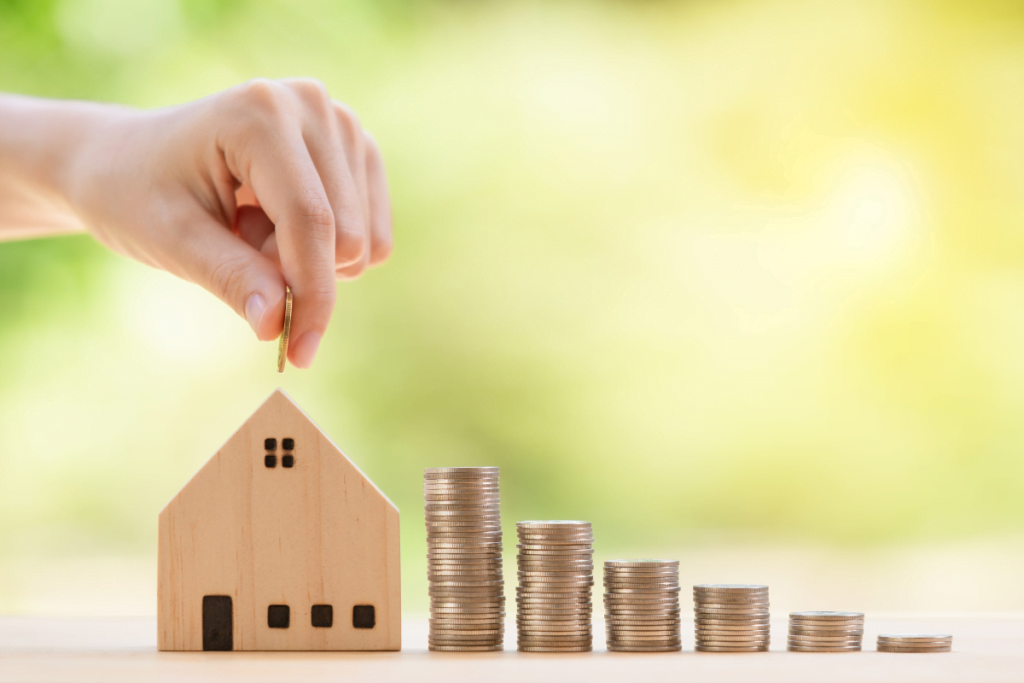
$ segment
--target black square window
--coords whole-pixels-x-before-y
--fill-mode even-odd
[[[294,464],[294,456],[289,454],[282,457],[282,466],[286,468],[291,468]]]
[[[357,605],[353,607],[353,628],[373,629],[375,625],[375,609],[373,605]]]
[[[282,441],[282,445],[283,449],[289,451],[294,449],[294,438],[284,438]]]
[[[271,451],[276,450],[277,446],[276,438],[266,438],[264,444],[265,442],[265,450]]]
[[[288,605],[270,605],[268,608],[268,627],[273,628],[288,628],[290,621],[290,609]]]
[[[264,463],[267,468],[272,468],[276,467],[277,461],[277,456],[269,454],[265,456]]]
[[[311,614],[312,626],[326,628],[332,627],[333,623],[333,609],[332,605],[313,605]]]

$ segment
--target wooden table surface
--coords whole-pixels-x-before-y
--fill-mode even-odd
[[[753,654],[712,654],[692,651],[692,636],[684,631],[683,653],[645,654],[609,653],[601,646],[592,653],[565,655],[523,654],[514,652],[514,631],[507,631],[505,653],[473,654],[427,653],[425,620],[407,620],[403,626],[404,651],[392,653],[173,653],[157,651],[155,619],[94,620],[0,617],[0,681],[186,682],[223,681],[333,681],[429,681],[491,683],[506,681],[537,683],[544,681],[684,681],[688,683],[740,681],[789,682],[919,681],[924,683],[1024,681],[1024,615],[989,615],[918,618],[874,618],[867,616],[864,653],[816,654],[784,652],[786,620],[773,621],[773,652]],[[873,652],[875,637],[880,632],[946,632],[955,635],[952,654],[894,654]],[[595,643],[603,643],[601,624],[595,623]]]

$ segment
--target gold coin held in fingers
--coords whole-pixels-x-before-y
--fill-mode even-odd
[[[292,313],[292,307],[293,299],[291,290],[286,286],[284,321],[283,328],[279,343],[279,349],[277,365],[277,369],[278,373],[283,373],[285,368],[289,343],[290,332]]]

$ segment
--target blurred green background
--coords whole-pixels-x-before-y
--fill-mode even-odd
[[[413,612],[425,606],[421,479],[427,465],[501,465],[504,519],[589,518],[602,554],[695,553],[693,567],[834,566],[816,552],[892,571],[893,554],[980,562],[948,576],[991,576],[988,569],[1024,566],[1024,8],[1012,1],[528,1],[382,0],[245,2],[228,0],[0,0],[0,91],[161,107],[204,96],[252,77],[314,76],[355,109],[382,146],[393,191],[396,248],[388,265],[341,286],[334,320],[313,370],[274,373],[275,345],[254,342],[245,323],[200,289],[110,254],[84,235],[0,246],[0,610],[61,611],[33,581],[91,561],[92,575],[120,585],[135,571],[149,605],[158,511],[277,385],[282,386],[403,510],[404,604]]]

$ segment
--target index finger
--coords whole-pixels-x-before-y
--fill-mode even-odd
[[[293,292],[292,340],[289,356],[293,364],[301,368],[308,368],[312,362],[332,314],[336,297],[335,262],[335,219],[324,187],[297,125],[294,130],[263,136],[248,141],[246,163],[240,164],[240,179],[251,186],[263,209],[274,225],[283,276]]]

